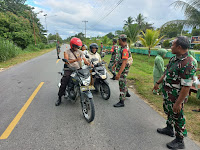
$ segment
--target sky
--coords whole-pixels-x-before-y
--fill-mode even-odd
[[[27,0],[26,3],[27,4],[34,7],[34,12],[39,13],[37,12],[44,11],[36,15],[46,30],[46,26],[49,33],[55,34],[57,32],[63,39],[81,32],[85,33],[85,22],[86,20],[86,36],[88,37],[103,36],[110,32],[114,33],[117,30],[122,30],[125,22],[130,15],[134,20],[140,12],[145,18],[146,16],[145,22],[152,23],[155,28],[159,28],[168,21],[179,19],[184,19],[184,12],[180,9],[175,9],[171,4],[177,0],[113,0]],[[47,14],[46,23],[44,14]]]

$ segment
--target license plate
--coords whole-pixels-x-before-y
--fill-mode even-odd
[[[92,86],[82,86],[80,87],[81,91],[82,91],[95,90],[94,86],[90,85]]]

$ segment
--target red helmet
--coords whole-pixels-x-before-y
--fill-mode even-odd
[[[79,38],[75,37],[73,37],[70,41],[70,46],[72,49],[73,45],[75,45],[79,47],[83,46],[82,45],[82,42]]]

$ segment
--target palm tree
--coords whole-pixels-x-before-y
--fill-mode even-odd
[[[154,29],[153,24],[147,23],[149,22],[146,22],[144,23],[143,32],[147,30],[145,29]]]
[[[132,24],[134,20],[133,19],[130,15],[127,20],[124,20],[125,24],[123,25],[126,27]]]
[[[184,10],[184,14],[186,18],[185,20],[173,20],[166,23],[161,27],[168,25],[169,24],[173,24],[173,23],[185,25],[191,27],[199,27],[200,25],[200,1],[198,0],[190,0],[189,2],[181,1],[183,0],[178,0],[175,2],[171,4],[174,5],[175,8],[182,8],[180,9]]]
[[[145,17],[140,13],[135,19],[134,21],[139,25],[140,29],[142,29],[142,28],[145,23],[145,21],[146,17]]]
[[[163,36],[158,39],[159,35],[160,35],[160,31],[153,30],[151,29],[147,29],[145,34],[142,30],[142,33],[144,37],[143,39],[140,35],[139,40],[141,41],[142,45],[145,45],[143,46],[148,47],[149,51],[148,50],[149,54],[149,58],[150,57],[151,49],[152,48],[156,46],[164,36]]]
[[[126,29],[125,27],[124,32],[127,36],[128,41],[129,45],[129,47],[130,49],[130,45],[137,40],[137,37],[140,31],[139,26],[138,24],[133,24],[129,25]]]

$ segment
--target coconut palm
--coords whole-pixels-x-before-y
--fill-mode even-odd
[[[125,24],[123,25],[126,27],[132,24],[134,20],[133,19],[130,15],[127,20],[124,20]]]
[[[198,0],[190,0],[187,2],[180,0],[175,1],[177,2],[172,3],[176,9],[179,8],[181,8],[184,12],[184,14],[186,18],[185,20],[173,20],[166,23],[161,27],[168,25],[169,24],[173,24],[173,23],[185,25],[191,27],[199,27],[200,25],[200,1]]]
[[[143,46],[148,47],[149,51],[147,52],[149,52],[149,56],[150,58],[151,48],[152,48],[156,46],[164,36],[163,36],[158,39],[159,35],[160,35],[160,31],[153,30],[151,29],[147,29],[145,34],[142,30],[143,37],[140,36],[139,39],[141,41],[142,45],[145,45]]]
[[[131,44],[137,40],[137,37],[140,31],[139,26],[138,24],[133,24],[129,25],[126,29],[125,27],[124,32],[127,36],[128,41],[129,45],[129,48]]]
[[[140,13],[135,19],[134,21],[139,25],[139,26],[141,30],[143,26],[146,22],[145,21],[146,17],[145,17]]]

